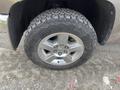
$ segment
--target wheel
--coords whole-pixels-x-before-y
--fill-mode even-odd
[[[61,69],[68,69],[82,64],[86,62],[92,55],[92,53],[96,45],[97,41],[97,37],[95,32],[91,24],[90,23],[84,16],[77,12],[73,10],[65,9],[53,9],[46,11],[36,17],[31,23],[26,33],[25,43],[24,45],[25,51],[28,57],[36,64],[47,68],[60,70]]]

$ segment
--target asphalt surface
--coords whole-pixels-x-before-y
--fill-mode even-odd
[[[120,1],[118,0],[112,0],[116,7],[117,11],[117,15],[115,24],[113,32],[107,44],[104,46],[97,45],[97,47],[92,58],[85,64],[79,67],[68,70],[60,71],[55,71],[42,68],[32,63],[27,57],[24,52],[23,47],[23,39],[17,51],[9,50],[11,49],[5,49],[9,47],[9,43],[8,36],[6,32],[6,27],[2,28],[0,28],[0,90],[120,90],[120,17],[119,19],[120,13]],[[7,47],[5,48],[2,47]]]

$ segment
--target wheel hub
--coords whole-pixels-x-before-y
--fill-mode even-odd
[[[54,55],[57,57],[62,57],[60,58],[67,56],[69,53],[69,47],[66,45],[56,45],[54,48]]]

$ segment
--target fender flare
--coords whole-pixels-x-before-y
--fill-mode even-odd
[[[17,48],[19,44],[24,31],[23,27],[22,26],[22,18],[23,6],[23,2],[18,2],[11,7],[8,19],[8,28],[9,34],[13,49],[16,49]]]
[[[12,45],[14,50],[16,50],[20,42],[23,35],[23,34],[27,28],[30,23],[31,20],[36,16],[43,11],[45,11],[45,6],[46,0],[38,0],[38,2],[36,0],[34,4],[40,5],[41,8],[37,8],[37,7],[38,6],[31,4],[33,0],[23,0],[25,1],[21,1],[14,4],[10,9],[9,13],[8,22],[9,34]],[[36,12],[37,10],[37,13],[33,14],[35,15],[31,17],[30,14]],[[32,11],[31,9],[33,8],[36,9]],[[42,3],[39,4],[39,2],[40,2]]]
[[[98,42],[102,45],[106,44],[106,43],[110,36],[113,29],[114,23],[115,22],[116,10],[114,6],[111,2],[104,0],[97,0],[99,11],[99,15],[100,15],[98,20],[98,24],[96,28],[95,28],[97,32],[96,31],[98,38]]]

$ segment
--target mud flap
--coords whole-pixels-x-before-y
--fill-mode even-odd
[[[23,4],[23,2],[18,2],[12,6],[10,10],[8,21],[9,34],[10,38],[13,48],[14,49],[16,49],[17,48],[19,44],[24,31],[24,29],[22,27],[21,19],[22,21],[21,17],[22,19]]]
[[[102,45],[104,45],[106,43],[110,36],[112,31],[115,19],[115,13],[116,13],[114,5],[110,2],[108,1],[98,0],[99,12],[99,21],[98,19],[99,23],[98,21],[97,31],[98,29],[97,33],[98,39],[99,37],[98,42]]]

